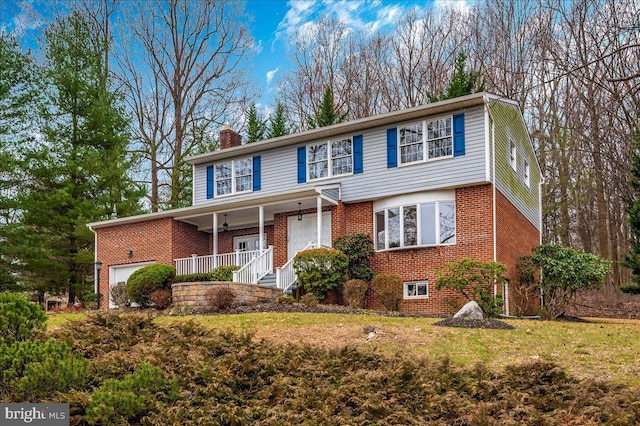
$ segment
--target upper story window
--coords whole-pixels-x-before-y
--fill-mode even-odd
[[[374,230],[376,237],[376,250],[385,250],[397,248],[408,248],[422,246],[431,246],[455,244],[456,227],[455,214],[455,201],[429,202],[387,208],[375,212]]]
[[[527,187],[530,187],[530,166],[527,160],[524,163],[524,181]]]
[[[248,159],[236,160],[218,164],[215,165],[215,190],[216,196],[252,191],[253,171],[253,160],[249,157]]]
[[[307,160],[309,175],[309,180],[314,180],[353,173],[353,146],[351,138],[349,138],[317,144],[307,146]]]
[[[405,164],[443,157],[448,157],[453,156],[452,117],[448,117],[439,119],[417,123],[402,127],[398,129],[400,164]]]
[[[510,137],[509,139],[509,163],[511,167],[514,171],[517,170],[517,148],[515,143]]]

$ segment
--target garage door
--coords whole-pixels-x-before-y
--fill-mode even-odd
[[[296,216],[290,216],[288,219],[288,234],[289,238],[288,251],[289,259],[293,257],[296,253],[306,247],[310,241],[316,242],[317,238],[317,215],[314,213],[304,215],[300,222]],[[332,243],[331,232],[331,212],[322,212],[322,245],[330,247]]]
[[[145,266],[156,263],[154,262],[142,262],[144,263],[128,264],[129,265],[111,266],[109,269],[110,282],[109,287],[109,308],[114,308],[119,307],[111,301],[111,288],[121,282],[127,283],[126,282],[133,272]]]

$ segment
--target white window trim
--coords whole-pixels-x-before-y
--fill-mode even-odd
[[[530,188],[531,183],[530,180],[530,167],[529,162],[525,160],[524,163],[524,182],[527,187]]]
[[[305,156],[307,181],[319,181],[340,176],[348,176],[353,175],[354,162],[353,141],[353,137],[346,137],[344,138],[339,138],[333,139],[323,142],[307,144],[305,148]],[[351,172],[340,174],[333,174],[333,159],[331,155],[331,143],[334,142],[344,141],[345,140],[349,140],[351,145]],[[311,170],[308,153],[309,146],[318,146],[321,145],[327,145],[327,177],[312,178],[310,174]],[[345,156],[340,158],[346,158]]]
[[[403,298],[406,300],[424,299],[428,299],[429,297],[429,284],[427,280],[422,280],[424,281],[412,281],[404,282],[403,285]],[[420,286],[424,285],[426,288],[426,295],[418,295],[412,296],[408,295],[408,290],[407,292],[408,286],[408,285],[412,284],[415,284],[416,286]]]
[[[214,164],[214,194],[215,198],[222,197],[232,196],[233,195],[253,192],[253,160],[252,156],[247,158],[244,158],[222,162]],[[251,165],[251,172],[250,176],[251,182],[251,189],[242,191],[236,191],[236,177],[236,162],[242,161],[249,161]],[[224,194],[219,194],[217,191],[217,178],[215,180],[216,166],[231,163],[231,192]]]
[[[399,167],[401,167],[429,162],[437,161],[454,157],[453,122],[453,115],[449,115],[426,119],[420,122],[413,122],[398,126],[397,137],[397,163]],[[428,158],[428,141],[427,123],[429,122],[442,120],[449,118],[451,125],[451,155]],[[402,161],[400,138],[400,129],[406,127],[412,126],[418,124],[422,124],[422,149],[423,159],[404,163]]]
[[[517,146],[514,140],[510,137],[508,139],[509,145],[508,158],[510,166],[514,171],[517,171]]]
[[[440,226],[440,203],[454,203],[454,223],[456,226],[456,238],[457,236],[457,218],[455,206],[456,202],[452,200],[437,200],[435,201],[425,201],[400,205],[385,206],[385,207],[374,211],[374,216],[373,220],[374,228],[374,237],[375,235],[374,245],[376,252],[404,250],[410,249],[443,246],[454,246],[457,242],[457,238],[452,243],[441,243]],[[436,244],[420,244],[420,235],[422,235],[422,215],[420,206],[427,204],[435,204],[435,210],[434,215],[436,219],[435,222]],[[404,207],[409,207],[416,206],[416,231],[418,244],[414,245],[404,245]],[[389,240],[388,211],[393,208],[398,208],[400,221],[399,227],[400,237],[400,247],[389,247]],[[377,248],[377,226],[376,215],[384,211],[384,219],[385,227],[384,232],[385,248]]]

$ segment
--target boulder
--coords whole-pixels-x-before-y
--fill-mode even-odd
[[[474,301],[470,301],[463,306],[454,316],[453,318],[468,319],[474,319],[483,320],[484,318],[483,312],[480,306]]]

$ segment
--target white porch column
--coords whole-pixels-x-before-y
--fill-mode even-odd
[[[317,244],[319,248],[322,244],[322,198],[318,196],[316,201],[317,207]]]
[[[262,206],[259,206],[259,249],[261,253],[265,250],[264,237],[264,206],[260,205]]]
[[[213,242],[213,265],[212,265],[214,269],[218,266],[217,264],[218,246],[218,218],[217,213],[213,213],[213,238],[212,236]]]

